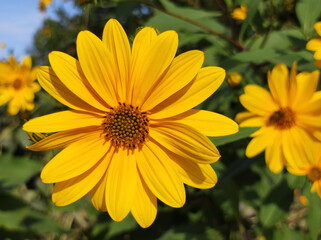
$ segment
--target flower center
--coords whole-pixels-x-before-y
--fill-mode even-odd
[[[18,78],[14,80],[12,84],[13,88],[16,90],[18,90],[22,87],[23,83],[21,79]]]
[[[280,110],[274,112],[269,118],[267,122],[267,126],[274,125],[276,128],[281,129],[288,129],[292,127],[295,123],[295,117],[294,113],[290,108],[286,107],[287,108],[280,108]]]
[[[106,114],[103,124],[106,135],[107,140],[110,140],[117,148],[122,146],[130,149],[134,149],[138,147],[141,147],[148,137],[149,133],[149,123],[148,112],[141,112],[138,107],[133,107],[132,105],[128,105],[124,103],[120,103],[117,107],[111,109],[111,111]]]
[[[321,170],[317,167],[312,167],[309,172],[308,175],[309,180],[311,180],[313,182],[317,181],[321,179]]]

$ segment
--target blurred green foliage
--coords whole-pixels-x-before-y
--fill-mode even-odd
[[[66,207],[56,207],[51,201],[52,186],[43,184],[39,177],[43,165],[57,153],[57,151],[30,152],[24,147],[32,143],[21,129],[24,119],[48,114],[66,108],[42,90],[36,97],[36,108],[26,117],[26,113],[14,117],[8,116],[4,105],[0,109],[0,239],[146,239],[171,240],[242,239],[250,240],[259,239],[308,239],[315,240],[320,239],[321,221],[321,202],[317,195],[310,192],[311,183],[306,178],[292,175],[285,171],[278,174],[271,173],[265,164],[263,154],[248,160],[243,153],[249,140],[248,136],[257,129],[241,128],[239,133],[232,136],[210,139],[218,146],[222,156],[221,160],[213,165],[219,179],[217,184],[213,189],[201,190],[186,187],[188,201],[182,209],[174,209],[159,203],[158,217],[149,229],[141,229],[130,215],[120,223],[112,221],[107,214],[96,211],[87,197]],[[244,77],[239,87],[231,88],[225,81],[214,95],[201,104],[198,108],[218,112],[232,118],[243,109],[238,100],[244,86],[249,83],[267,86],[266,74],[276,63],[283,63],[290,67],[294,61],[298,62],[299,71],[310,71],[316,69],[313,63],[313,53],[305,50],[306,41],[316,36],[312,26],[321,17],[321,6],[319,0],[217,0],[213,1],[199,0],[152,0],[120,1],[95,0],[82,3],[75,2],[75,6],[81,10],[80,14],[72,16],[58,8],[55,19],[46,19],[34,37],[34,45],[30,52],[36,65],[48,65],[48,53],[52,51],[62,51],[76,57],[76,36],[82,30],[87,29],[101,37],[104,25],[109,18],[118,18],[131,40],[140,26],[153,26],[162,32],[171,29],[178,32],[180,40],[178,53],[192,49],[199,49],[205,52],[204,66],[221,66],[229,72],[238,72]],[[247,18],[241,23],[231,18],[230,14],[232,10],[242,4],[248,7]],[[294,192],[298,188],[308,201],[306,205],[302,204]]]

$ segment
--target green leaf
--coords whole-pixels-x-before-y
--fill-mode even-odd
[[[9,154],[2,154],[4,155],[0,155],[0,184],[4,187],[9,187],[23,183],[27,182],[35,173],[39,172],[41,167],[41,163],[32,160],[27,157],[16,157]]]
[[[240,32],[239,38],[242,39],[248,27],[251,25],[252,21],[258,10],[258,7],[262,0],[256,0],[254,1],[250,1],[248,7],[246,19],[243,21]]]
[[[182,19],[183,18],[187,18],[195,21],[200,24],[207,26],[218,32],[224,33],[229,30],[221,23],[214,17],[216,17],[222,14],[219,12],[209,11],[205,11],[201,9],[190,8],[186,7],[179,7],[174,4],[170,1],[166,0],[162,0],[161,2],[165,9],[169,11],[182,17],[182,18],[176,17],[160,11],[158,10],[154,10],[154,16],[149,19],[145,24],[145,26],[152,26],[158,29],[159,31],[174,30],[178,32],[196,33],[207,33],[207,31],[194,24],[188,22]]]
[[[256,64],[259,64],[269,60],[272,59],[276,58],[280,56],[281,55],[274,50],[275,49],[269,48],[266,48],[262,49],[256,49],[244,52],[237,53],[237,54],[230,58],[230,60],[232,60],[242,62],[252,62]]]
[[[303,190],[303,195],[307,197],[308,201],[307,205],[308,209],[307,224],[310,231],[310,238],[313,240],[317,240],[319,235],[321,232],[321,227],[320,229],[321,223],[321,213],[320,215],[321,209],[321,200],[315,191],[313,194],[310,190],[312,184],[308,181]]]
[[[300,189],[305,185],[306,181],[306,177],[304,176],[297,176],[290,173],[286,173],[285,178],[286,176],[286,180],[290,188],[294,190],[294,189],[298,188]]]
[[[300,23],[303,31],[306,36],[311,36],[314,31],[313,28],[314,23],[320,18],[321,12],[321,7],[320,0],[300,0],[296,5],[296,13]]]
[[[307,239],[306,236],[303,231],[297,231],[287,228],[289,227],[284,226],[280,229],[278,229],[274,231],[273,235],[273,239],[276,240],[286,240],[284,239],[298,240]]]
[[[237,141],[244,138],[248,137],[253,133],[259,129],[259,127],[244,127],[239,129],[239,132],[236,133],[232,135],[220,137],[210,137],[210,140],[217,146],[223,145],[229,143]]]
[[[286,182],[284,180],[274,188],[267,196],[263,201],[259,214],[259,218],[262,224],[266,227],[274,227],[275,224],[283,219],[284,219],[284,217],[288,215],[289,208],[291,203],[292,203],[293,197],[293,193]]]

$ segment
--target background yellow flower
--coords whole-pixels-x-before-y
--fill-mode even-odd
[[[320,68],[321,66],[321,22],[318,22],[314,24],[314,27],[316,31],[320,37],[309,40],[306,46],[306,49],[311,51],[315,51],[314,58],[316,59],[315,64],[316,66]]]
[[[285,164],[290,165],[304,160],[308,156],[307,148],[313,139],[317,138],[321,141],[321,91],[316,91],[319,80],[319,71],[309,72],[303,72],[296,75],[296,66],[294,63],[289,77],[287,66],[278,63],[268,75],[268,82],[271,93],[257,85],[247,85],[244,90],[244,94],[240,96],[240,102],[249,111],[237,114],[236,119],[240,124],[240,126],[249,127],[257,126],[261,128],[251,135],[253,138],[246,148],[246,156],[251,158],[265,150],[265,157],[266,163],[272,172],[276,173],[281,171]]]
[[[313,192],[317,192],[318,195],[321,199],[321,143],[319,142],[314,143],[316,144],[312,144],[306,147],[308,148],[310,153],[306,158],[299,162],[295,162],[295,163],[288,166],[288,171],[296,175],[306,175],[307,177],[312,183],[311,191]]]
[[[242,21],[246,18],[247,14],[247,7],[245,5],[241,5],[240,8],[235,8],[231,14],[232,18],[233,18],[237,20]]]
[[[8,102],[8,111],[10,115],[15,115],[20,111],[18,110],[24,111],[28,110],[29,111],[34,108],[34,93],[40,90],[40,86],[33,81],[36,79],[36,74],[37,68],[32,68],[32,61],[30,56],[26,57],[23,61],[21,65],[19,65],[13,56],[10,56],[8,62],[0,62],[0,106]]]

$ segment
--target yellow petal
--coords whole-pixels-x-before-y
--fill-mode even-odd
[[[212,188],[217,182],[217,177],[215,172],[211,166],[210,164],[198,164],[192,161],[190,161],[176,154],[165,149],[166,154],[170,157],[171,161],[169,162],[171,163],[173,167],[179,174],[183,182],[188,185],[196,188],[205,189]]]
[[[309,40],[306,46],[306,49],[312,51],[316,51],[321,50],[321,38],[316,38]]]
[[[321,60],[321,49],[320,49],[314,53],[314,59],[319,60]]]
[[[13,91],[8,89],[8,90],[1,92],[0,97],[0,106],[8,102],[12,99],[14,95],[13,96],[14,92]]]
[[[117,106],[118,102],[118,98],[116,95],[116,79],[114,69],[116,68],[116,64],[113,59],[111,53],[107,49],[100,39],[90,32],[88,31],[83,31],[78,34],[77,41],[77,52],[80,64],[83,71],[85,75],[92,87],[98,94],[108,105],[113,106]]]
[[[9,114],[12,115],[16,115],[22,107],[22,103],[21,96],[19,95],[17,95],[13,97],[10,101],[8,105],[8,108],[7,109]]]
[[[96,134],[95,131],[96,129],[97,131],[97,127],[86,127],[88,128],[75,129],[64,131],[54,134],[51,135],[32,145],[26,148],[30,149],[28,150],[37,151],[44,151],[54,149],[62,149],[66,147],[76,141],[87,137],[91,135],[92,134]]]
[[[7,80],[9,78],[10,80],[10,75],[12,75],[13,71],[9,64],[5,62],[0,62],[0,78],[3,82],[3,80]]]
[[[70,56],[64,53],[55,51],[49,54],[49,60],[53,70],[60,80],[68,89],[70,91],[83,100],[94,107],[103,111],[107,111],[108,105],[102,100],[99,97],[91,87],[83,72],[82,73],[82,68],[77,60]]]
[[[242,94],[239,98],[239,99],[241,103],[246,109],[255,114],[261,116],[265,116],[270,115],[275,111],[279,109],[275,102],[269,98],[262,99],[254,97],[254,95],[244,94]]]
[[[304,128],[311,129],[311,127],[320,128],[321,126],[321,115],[305,114],[296,115],[296,124],[301,127]]]
[[[225,77],[225,70],[221,68],[217,67],[206,67],[201,69],[195,78],[187,85],[182,89],[158,105],[150,111],[152,112],[151,119],[159,119],[166,118],[177,115],[191,109],[196,106],[202,102],[214,93],[222,83]]]
[[[26,56],[22,62],[21,66],[27,69],[31,69],[32,65],[32,60],[30,56],[27,56],[27,58]]]
[[[138,176],[135,156],[130,152],[126,149],[119,148],[118,151],[115,151],[107,172],[107,179],[105,196],[107,209],[110,216],[114,221],[120,221],[124,219],[128,214],[132,208],[134,199],[136,194]]]
[[[202,110],[192,109],[183,113],[167,119],[166,120],[184,124],[196,129],[200,132],[206,136],[223,136],[232,134],[237,133],[239,129],[237,124],[232,120],[220,114],[208,111]]]
[[[273,173],[277,173],[284,169],[285,162],[285,158],[282,150],[281,141],[281,136],[279,133],[278,137],[279,136],[278,138],[274,139],[274,141],[270,141],[267,145],[265,153],[265,159],[266,163],[269,168]]]
[[[52,201],[58,206],[65,206],[74,202],[78,200],[90,191],[98,182],[103,176],[107,169],[109,162],[109,158],[103,158],[98,162],[93,167],[82,174],[78,176],[68,180],[56,183],[54,187],[52,197]]]
[[[320,180],[315,182],[314,183],[311,188],[311,190],[314,185],[315,185],[315,188],[318,195],[321,200],[321,181]]]
[[[135,59],[140,61],[136,63],[137,69],[133,69],[132,74],[133,81],[135,82],[133,93],[132,104],[135,106],[141,106],[147,94],[151,88],[158,79],[172,62],[177,50],[178,44],[178,34],[174,31],[166,31],[157,36],[152,42],[149,47],[146,51],[145,56],[139,59],[137,58]]]
[[[283,64],[278,64],[273,68],[272,72],[268,74],[268,82],[271,93],[275,101],[282,107],[288,106],[287,105],[288,101],[289,81],[289,75],[288,68]]]
[[[251,112],[245,111],[238,113],[235,118],[235,121],[239,123],[240,123],[248,119],[255,117],[257,117],[257,115]]]
[[[277,139],[277,131],[272,128],[274,127],[269,127],[267,128],[262,128],[262,129],[261,133],[252,139],[248,145],[246,149],[246,153],[245,153],[248,158],[251,158],[257,155],[263,151],[270,142],[278,140]]]
[[[193,128],[183,124],[175,123],[171,122],[169,123],[163,123],[159,125],[155,126],[151,126],[150,131],[150,137],[152,138],[161,145],[165,148],[189,160],[204,164],[207,163],[212,163],[216,161],[221,157],[217,149],[211,141],[205,136]]]
[[[150,226],[154,221],[156,217],[157,213],[157,199],[153,193],[149,190],[147,186],[143,180],[141,176],[138,177],[136,195],[133,204],[133,208],[132,206],[131,212],[133,216],[137,222],[142,228],[146,228]]]
[[[174,59],[168,70],[164,76],[160,78],[160,80],[156,82],[152,88],[148,98],[143,105],[142,108],[143,111],[151,109],[161,102],[175,93],[181,89],[189,83],[196,75],[200,69],[203,63],[204,59],[204,53],[200,51],[192,50],[181,54]]]
[[[249,118],[245,120],[238,125],[241,127],[259,127],[264,126],[266,122],[266,118],[258,116],[256,117]]]
[[[63,104],[73,109],[80,110],[99,111],[99,110],[93,107],[79,97],[74,94],[71,90],[66,87],[60,79],[59,79],[51,68],[46,66],[43,66],[39,68],[37,77],[39,82],[43,89],[45,89],[50,95]]]
[[[291,167],[299,169],[305,167],[307,163],[314,162],[315,154],[314,148],[313,141],[309,135],[304,130],[297,127],[293,127],[284,132],[283,130],[282,137],[282,147],[285,158],[287,164],[293,166]]]
[[[168,205],[172,207],[178,208],[183,206],[186,199],[184,186],[181,180],[177,174],[170,166],[169,160],[171,161],[167,155],[156,144],[151,141],[146,142],[142,149],[137,154],[137,163],[139,171],[146,184],[153,194],[163,202]]]
[[[315,66],[319,68],[321,68],[321,60],[316,60],[314,63]]]
[[[149,49],[151,44],[156,37],[157,35],[155,31],[152,27],[145,27],[139,31],[135,37],[133,44],[132,51],[131,73],[131,77],[132,76],[134,72],[139,73],[144,66],[142,63],[143,63],[147,53],[146,49]],[[133,79],[132,77],[130,85],[129,100],[133,99],[132,98],[133,90],[134,85],[136,85],[134,77]],[[135,80],[140,81],[140,78]]]
[[[312,97],[317,88],[319,80],[320,73],[319,71],[316,71],[312,72],[303,72],[299,73],[296,77],[297,87],[297,89],[295,97],[292,103],[291,104],[292,108],[296,109],[305,108],[308,102]]]
[[[96,185],[90,192],[91,198],[91,200],[93,204],[96,209],[103,212],[107,212],[106,201],[105,194],[107,178],[107,174],[105,173],[98,183]],[[112,152],[110,156],[112,156],[113,152],[112,150]]]
[[[319,36],[321,36],[321,21],[319,21],[315,23],[314,26],[315,29]]]
[[[103,121],[103,116],[92,114],[85,112],[74,110],[70,111],[63,111],[55,113],[50,114],[36,118],[29,121],[23,125],[23,130],[30,132],[55,132],[73,129],[91,126],[97,126],[97,128],[102,125]]]
[[[110,142],[106,142],[105,138],[101,135],[100,131],[96,131],[96,136],[92,135],[84,139],[79,140],[70,145],[57,154],[54,158],[49,161],[43,169],[41,173],[41,178],[44,183],[54,183],[64,181],[75,177],[83,173],[89,169],[97,163],[107,152],[109,150]]]
[[[131,58],[131,54],[130,45],[126,34],[124,30],[117,20],[111,18],[106,24],[104,28],[103,35],[103,41],[110,53],[116,63],[115,74],[117,80],[116,83],[117,87],[116,87],[119,94],[121,102],[125,102],[126,97],[129,91],[129,85],[130,87],[129,78],[130,66]]]

